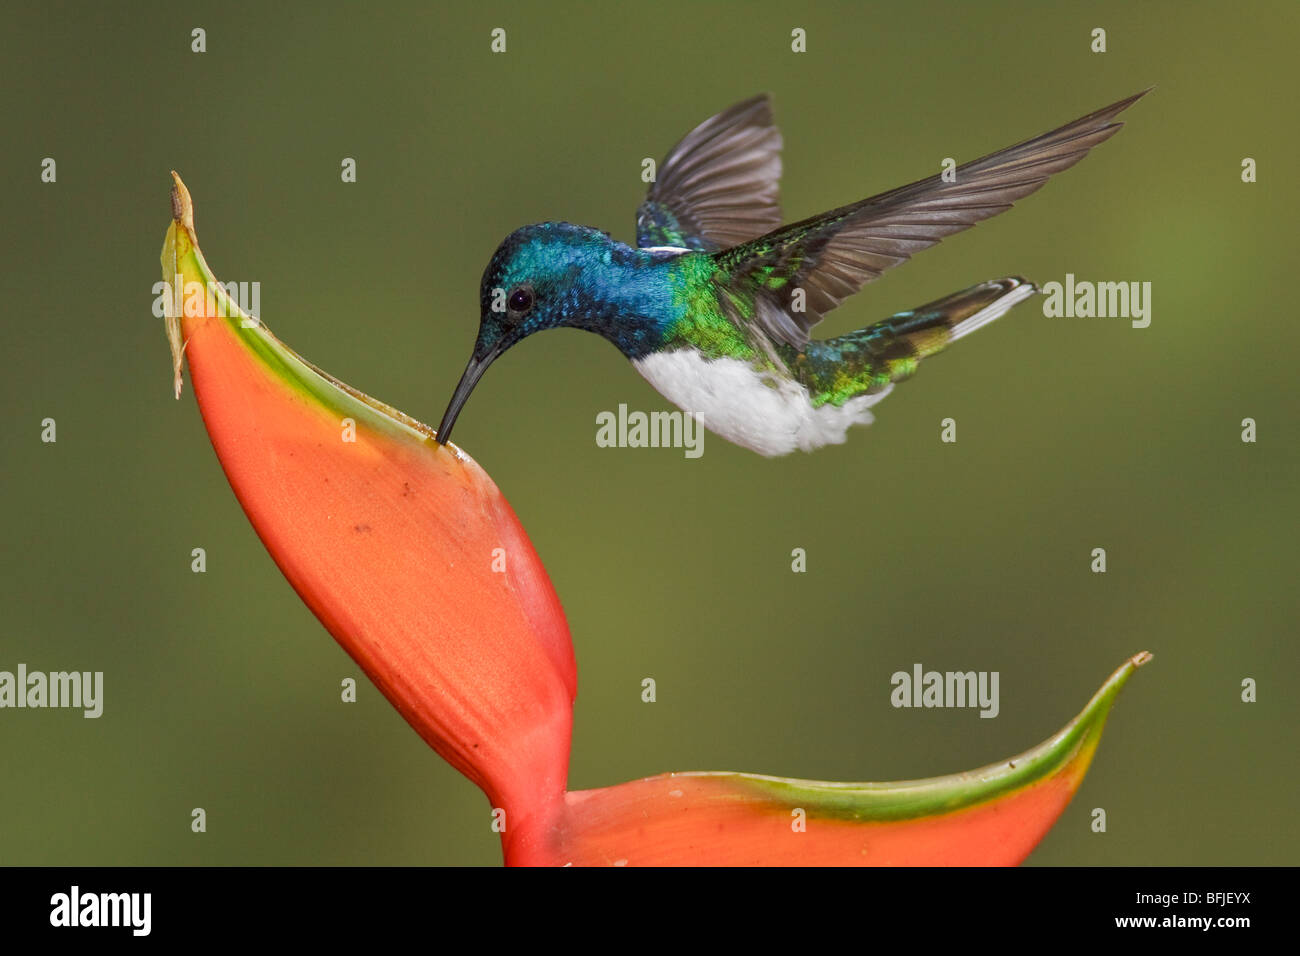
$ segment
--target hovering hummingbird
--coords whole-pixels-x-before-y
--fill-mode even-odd
[[[997,318],[1038,290],[1018,276],[988,281],[834,339],[810,340],[809,332],[829,311],[885,271],[942,239],[1006,210],[1122,128],[1114,118],[1148,91],[1143,91],[1050,132],[931,177],[783,227],[778,202],[782,142],[766,94],[750,98],[701,123],[668,153],[637,214],[637,249],[623,244],[602,231],[561,221],[520,227],[499,245],[481,278],[481,322],[473,353],[440,424],[436,439],[444,444],[469,395],[489,365],[516,342],[545,328],[572,327],[598,333],[614,344],[659,392],[720,436],[768,457],[844,442],[848,427],[873,421],[869,409],[916,369],[918,362]]]

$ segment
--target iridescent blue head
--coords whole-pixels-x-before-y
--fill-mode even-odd
[[[580,328],[603,335],[633,359],[661,347],[668,318],[669,289],[666,278],[650,267],[664,257],[628,247],[597,230],[562,222],[549,222],[522,227],[505,239],[493,255],[483,275],[480,291],[481,320],[473,353],[436,433],[439,442],[445,443],[463,405],[489,365],[513,345],[535,332],[558,327]]]

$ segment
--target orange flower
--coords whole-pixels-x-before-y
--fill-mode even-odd
[[[949,777],[889,784],[819,783],[735,773],[670,774],[591,791],[566,792],[576,671],[567,623],[546,571],[513,511],[487,474],[454,445],[437,445],[432,430],[307,363],[235,304],[212,275],[198,247],[189,192],[174,173],[173,218],[162,251],[163,279],[181,291],[167,303],[177,396],[186,357],[199,409],[230,484],[263,543],[300,597],[408,722],[434,749],[481,788],[502,815],[505,860],[511,864],[1001,864],[1021,861],[1061,813],[1087,770],[1115,694],[1149,655],[1137,655],[1117,670],[1078,717],[1044,744],[1008,762]]]

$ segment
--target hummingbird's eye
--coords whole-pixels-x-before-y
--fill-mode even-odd
[[[510,311],[516,313],[525,313],[531,309],[534,303],[534,293],[529,287],[517,287],[510,295],[508,301],[508,306]]]

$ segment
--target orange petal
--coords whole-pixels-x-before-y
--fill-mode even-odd
[[[429,428],[343,384],[303,361],[215,286],[213,295],[186,310],[177,296],[168,307],[168,323],[179,393],[182,345],[204,422],[228,480],[258,535],[294,589],[386,697],[432,747],[486,792],[494,807],[506,809],[507,833],[560,804],[566,780],[576,673],[568,627],[548,576],[514,513],[491,479],[463,451],[437,445]],[[172,218],[162,253],[164,279],[216,284],[196,242],[189,194],[176,176]]]
[[[683,773],[662,775],[607,788],[568,794],[566,820],[548,844],[534,843],[507,854],[507,863],[524,864],[626,865],[1009,865],[1021,862],[1057,819],[1084,778],[1115,696],[1135,669],[1151,659],[1145,652],[1132,657],[1112,675],[1078,716],[1046,742],[1008,761],[950,776],[894,783],[852,784],[795,780],[738,773]]]

